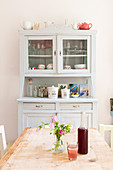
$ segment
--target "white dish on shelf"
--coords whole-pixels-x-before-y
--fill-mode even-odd
[[[48,64],[47,67],[47,69],[53,69],[53,64]]]
[[[45,69],[45,65],[41,64],[39,64],[38,67],[38,69]]]
[[[86,64],[77,64],[73,66],[75,67],[73,68],[78,69],[85,69],[86,68]]]
[[[76,98],[80,96],[78,95],[71,95],[72,98]]]
[[[66,65],[65,64],[64,69],[71,69],[71,66],[70,65]]]

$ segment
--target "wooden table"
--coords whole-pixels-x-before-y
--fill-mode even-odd
[[[104,169],[108,170],[112,169],[113,170],[113,153],[107,144],[96,129],[89,129],[89,153],[86,155],[78,155],[77,160],[73,161],[69,161],[68,159],[68,155],[66,150],[62,153],[52,153],[51,148],[51,147],[54,141],[54,136],[49,134],[50,129],[45,129],[38,132],[36,132],[36,128],[26,128],[22,133],[17,139],[16,141],[0,162],[0,168],[4,170],[18,170],[16,169],[23,170],[51,170],[55,169],[56,170],[76,170],[74,169],[81,170],[99,170]],[[63,136],[63,139],[66,144],[67,140],[69,143],[73,143],[76,139],[76,136],[74,131],[73,133]]]

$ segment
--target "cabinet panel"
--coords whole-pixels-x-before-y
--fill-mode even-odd
[[[25,52],[26,58],[25,72],[28,73],[55,73],[56,71],[56,37],[54,36],[28,36],[25,43],[26,44],[26,48]]]
[[[61,44],[60,43],[59,55],[59,59],[61,64],[59,70],[60,68],[59,72],[64,73],[89,73],[90,71],[90,37],[88,36],[59,36],[59,40]]]
[[[55,115],[56,114],[45,114],[41,113],[43,114],[24,114],[24,123],[23,121],[24,125],[24,126],[23,130],[25,127],[36,127],[40,125],[42,123],[40,122],[44,122],[43,121],[48,123],[52,122],[52,121],[51,117]]]
[[[71,123],[75,128],[76,128],[80,127],[81,119],[81,114],[75,113],[73,114],[61,114],[59,115],[60,119],[60,122],[65,122],[67,124]],[[90,114],[86,114],[87,118],[87,122],[86,123],[88,128],[91,127],[91,115]]]
[[[24,103],[23,107],[25,111],[26,110],[55,110],[56,108],[56,104],[54,103]]]

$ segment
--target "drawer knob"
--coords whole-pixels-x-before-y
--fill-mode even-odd
[[[40,108],[42,106],[36,105],[37,108]]]
[[[76,105],[72,106],[76,108],[81,106],[77,105],[79,106]]]
[[[36,105],[37,108],[44,107],[41,105]]]

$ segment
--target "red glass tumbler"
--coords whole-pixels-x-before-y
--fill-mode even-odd
[[[71,144],[67,146],[68,154],[69,160],[76,160],[77,158],[78,149],[78,145],[76,144],[77,145],[73,144]]]

